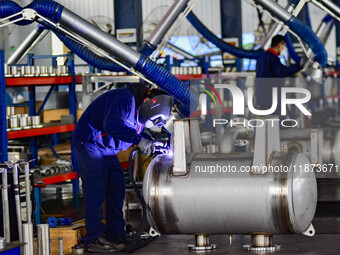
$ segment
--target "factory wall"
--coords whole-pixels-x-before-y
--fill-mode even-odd
[[[30,33],[34,28],[37,24],[33,24],[25,27],[18,26],[14,26],[13,32],[9,35],[8,40],[5,44],[6,44],[5,51],[5,56],[6,60],[10,57],[12,53],[11,49],[17,49],[17,48],[21,43]],[[50,55],[51,53],[51,36],[47,35],[39,45],[40,46],[32,50],[33,55],[34,54],[43,55]],[[51,65],[51,61],[43,60],[37,60],[35,65]],[[26,63],[26,59],[25,58],[22,62],[22,63]]]
[[[99,15],[102,16],[106,17],[113,18],[114,14],[114,4],[112,0],[96,0],[98,1],[88,0],[75,1],[73,0],[58,0],[56,1],[60,3],[82,17],[87,19],[93,16]]]
[[[198,17],[210,30],[216,34],[221,34],[220,11],[220,0],[199,0],[193,9],[194,12]],[[159,21],[168,8],[173,2],[173,0],[142,0],[143,16],[143,21],[148,20]],[[197,33],[187,20],[184,20],[180,27],[179,31],[176,31],[175,35],[179,36],[192,35],[196,35]],[[149,16],[147,16],[152,12],[152,18]]]

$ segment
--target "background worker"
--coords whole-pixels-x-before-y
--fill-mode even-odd
[[[282,53],[286,45],[285,37],[281,35],[277,35],[272,38],[271,47],[262,55],[261,55],[257,61],[256,68],[256,81],[255,83],[256,101],[257,104],[261,110],[266,110],[271,108],[272,104],[272,90],[275,86],[278,90],[278,104],[276,110],[272,115],[280,115],[281,111],[280,107],[281,97],[281,89],[284,85],[284,78],[289,77],[300,71],[305,61],[305,58],[302,58],[299,64],[293,64],[288,67],[282,64],[279,57]]]

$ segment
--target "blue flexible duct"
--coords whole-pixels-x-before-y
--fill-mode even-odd
[[[48,18],[56,22],[57,22],[60,20],[64,7],[58,3],[51,0],[35,0],[26,7],[24,8],[29,8],[33,9],[39,13],[41,15],[46,18]]]
[[[189,21],[198,32],[203,35],[206,39],[214,44],[223,51],[227,52],[240,58],[256,59],[262,55],[264,51],[262,49],[258,50],[246,50],[236,47],[233,46],[219,38],[206,27],[201,22],[195,15],[192,11],[186,16]]]
[[[4,18],[19,12],[22,11],[22,7],[21,7],[16,3],[9,0],[1,0],[0,3],[0,18]]]
[[[182,103],[182,104],[179,108],[182,114],[188,117],[191,113],[197,109],[198,105],[198,96],[196,92],[190,89],[190,87],[182,81],[177,78],[169,72],[164,68],[153,61],[142,55],[138,62],[134,68],[141,73],[147,78],[156,84],[161,88],[166,91],[172,96]],[[55,33],[59,39],[70,49],[85,61],[90,64],[94,66],[103,70],[120,71],[127,71],[121,67],[108,59],[99,56],[89,50],[84,46],[73,40],[56,32]]]
[[[324,68],[327,64],[327,52],[323,44],[320,40],[310,28],[306,26],[297,18],[292,16],[291,19],[286,22],[286,25],[288,25],[290,29],[300,37],[312,50],[314,54],[314,60],[318,62]]]
[[[198,100],[198,94],[186,84],[182,81],[177,78],[164,68],[148,58],[142,55],[135,67],[135,69],[143,74],[147,78],[154,82],[160,87],[182,103],[180,110],[184,115],[188,117],[191,113],[197,109],[199,103]]]
[[[295,51],[292,41],[291,36],[288,32],[285,36],[286,41],[286,45],[289,53],[292,59],[297,63],[299,63],[301,59]],[[326,23],[333,22],[333,25],[335,20],[334,19],[331,15],[327,14],[323,19],[322,22]]]
[[[21,12],[23,8],[19,5],[16,3],[9,0],[1,0],[0,3],[0,18],[4,18],[20,12]],[[22,26],[32,24],[34,22],[30,21],[23,20],[21,21],[14,23]],[[16,17],[14,17],[10,19],[12,21],[16,19]]]
[[[189,86],[182,81],[177,78],[169,72],[164,68],[148,58],[142,55],[138,62],[134,68],[141,73],[147,78],[156,84],[161,88],[166,91],[172,96],[182,103],[182,104],[179,108],[182,114],[188,117],[191,113],[197,109],[198,105],[198,97],[197,93],[189,88]],[[120,71],[127,71],[121,67],[110,60],[106,58],[98,56],[93,52],[87,49],[86,47],[71,39],[58,33],[55,33],[62,42],[70,49],[85,61],[95,67],[103,70]]]

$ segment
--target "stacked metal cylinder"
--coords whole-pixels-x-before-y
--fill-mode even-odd
[[[22,67],[14,66],[9,66],[5,64],[5,76],[8,77],[37,77],[58,76],[67,76],[69,75],[67,66],[55,66],[57,67],[49,66],[20,66]]]
[[[15,108],[11,106],[6,108],[7,129],[7,131],[11,131],[18,130],[36,128],[40,128],[42,127],[41,123],[41,119],[40,116],[30,116],[27,114],[15,114]]]
[[[122,75],[126,75],[126,72],[112,72],[107,70],[103,70],[101,73],[97,73],[94,75],[99,76],[113,76]]]
[[[9,66],[5,63],[5,77],[39,77],[62,76],[66,76],[70,75],[69,71],[67,66],[55,66],[57,67],[51,66]],[[126,72],[112,72],[107,70],[103,70],[101,73],[97,73],[94,75],[99,76],[109,76],[126,75]],[[84,75],[87,73],[77,73],[77,75]],[[200,74],[198,70],[193,73],[194,74]],[[197,66],[195,70],[198,68]]]
[[[70,164],[65,164],[63,165],[54,165],[42,166],[37,168],[31,169],[31,173],[32,172],[34,177],[37,178],[53,176],[73,171],[73,166]]]
[[[171,73],[175,75],[198,75],[202,74],[202,67],[196,66],[193,66],[189,67],[171,67]]]

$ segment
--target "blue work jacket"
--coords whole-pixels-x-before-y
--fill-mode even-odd
[[[130,90],[126,88],[122,88],[109,91],[100,96],[92,102],[84,112],[79,120],[73,133],[73,139],[79,139],[87,143],[92,146],[90,150],[97,149],[100,154],[104,156],[111,156],[116,155],[119,151],[128,149],[133,144],[137,144],[141,141],[141,136],[140,134],[142,127],[136,120],[136,104],[134,96]]]
[[[257,105],[260,106],[260,109],[269,109],[272,104],[272,90],[274,87],[278,88],[278,106],[277,110],[274,114],[280,114],[281,89],[284,85],[284,78],[288,77],[293,75],[302,69],[299,65],[292,65],[288,67],[282,64],[277,54],[271,49],[270,49],[261,55],[257,61],[256,68],[256,80],[255,84],[256,100]]]

